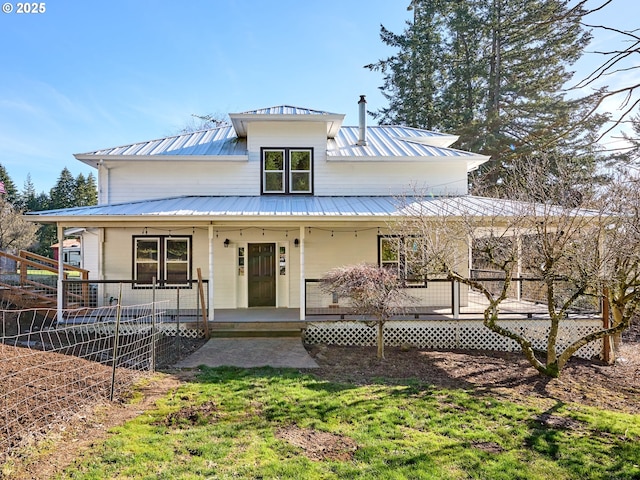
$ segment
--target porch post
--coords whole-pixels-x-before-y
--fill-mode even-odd
[[[460,319],[460,289],[461,285],[460,282],[453,280],[452,283],[453,292],[452,305],[452,313],[454,319]]]
[[[516,298],[519,302],[523,296],[521,295],[523,284],[521,279],[522,277],[522,236],[518,235],[516,239],[517,243],[517,253],[518,257],[517,264],[517,274],[518,280],[516,283],[517,289],[516,294]]]
[[[305,227],[301,225],[299,229],[300,231],[299,247],[300,261],[300,291],[299,295],[300,313],[299,318],[302,322],[305,320],[306,302],[306,296],[305,289],[306,285],[305,268]]]
[[[56,224],[57,230],[57,238],[59,246],[58,251],[58,270],[56,304],[57,302],[57,321],[60,322],[63,320],[63,284],[62,282],[64,274],[63,253],[63,247],[64,235],[63,226],[59,223]]]
[[[208,269],[209,273],[208,277],[208,306],[209,304],[208,321],[214,321],[214,235],[213,226],[211,223],[208,228]]]

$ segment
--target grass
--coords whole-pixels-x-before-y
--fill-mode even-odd
[[[575,404],[525,401],[516,403],[464,390],[447,390],[409,380],[403,383],[380,381],[369,386],[326,382],[288,370],[269,369],[203,368],[199,376],[159,402],[157,408],[113,430],[110,437],[77,460],[60,478],[95,479],[111,478],[172,479],[220,478],[305,479],[345,478],[380,479],[602,479],[638,479],[640,475],[640,416],[599,410]],[[308,454],[316,445],[298,446],[278,436],[283,428],[295,428],[302,432],[326,432],[354,442],[357,447],[340,458],[311,459]]]

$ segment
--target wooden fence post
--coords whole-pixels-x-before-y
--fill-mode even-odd
[[[204,324],[204,328],[205,338],[208,339],[210,338],[209,330],[208,319],[205,300],[204,295],[204,290],[203,286],[201,268],[197,268],[197,272],[199,293],[203,320]]]
[[[610,308],[608,296],[608,290],[606,287],[603,292],[602,317],[602,324],[604,329],[610,328],[609,318],[610,314]],[[611,364],[611,338],[608,334],[607,336],[603,337],[602,352],[602,357],[603,361],[607,364]]]

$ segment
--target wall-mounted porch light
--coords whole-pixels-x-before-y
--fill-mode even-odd
[[[298,238],[295,238],[294,241],[294,245],[296,248],[300,246],[299,245],[300,242]]]
[[[224,240],[224,244],[223,242],[225,248],[228,248],[230,244],[230,240],[228,238]]]

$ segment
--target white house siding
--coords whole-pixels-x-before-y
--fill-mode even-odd
[[[248,308],[247,292],[248,244],[253,243],[276,243],[276,257],[277,307],[298,308],[300,304],[300,248],[295,246],[295,239],[300,237],[300,224],[288,223],[243,224],[214,224],[214,308]],[[305,248],[305,279],[319,279],[332,268],[365,262],[374,264],[378,262],[378,235],[388,233],[385,223],[368,222],[364,223],[328,222],[305,224],[304,244]],[[146,235],[188,235],[192,237],[192,277],[197,279],[197,268],[201,269],[204,280],[211,279],[208,268],[209,256],[208,227],[202,226],[193,227],[176,225],[159,228],[148,227],[107,229],[105,233],[104,252],[106,257],[104,276],[105,280],[127,280],[133,277],[133,236]],[[420,298],[420,306],[437,306],[448,305],[451,300],[451,287],[449,283],[430,283],[427,290],[411,290],[411,294]],[[128,304],[144,303],[149,300],[147,292],[124,286],[124,301]],[[119,285],[107,284],[100,292],[99,304],[108,304],[110,299],[117,298]],[[156,300],[175,300],[175,289],[161,289],[156,292]],[[193,305],[182,304],[183,308],[195,308],[196,287],[183,293]],[[279,254],[280,246],[285,250],[285,273],[280,275]],[[239,248],[245,249],[244,270],[239,263]],[[464,289],[461,293],[461,306],[467,305],[467,295]],[[320,298],[318,302],[328,303],[327,298]],[[225,239],[229,239],[229,247],[224,246]]]
[[[313,147],[315,161],[325,161],[326,156],[327,142],[326,124],[322,123],[296,122],[290,122],[284,121],[280,122],[265,123],[261,122],[252,123],[248,125],[248,147],[250,158],[249,162],[256,162],[260,165],[260,149],[263,147]]]
[[[82,254],[82,268],[89,271],[89,279],[94,280],[99,279],[100,244],[100,240],[102,229],[88,229],[83,232],[81,236]]]
[[[109,169],[109,183],[111,190],[108,195],[109,203],[114,203],[189,195],[260,195],[260,172],[258,163],[245,161],[239,162],[216,161],[204,162],[179,160],[171,162],[163,161],[114,162]]]
[[[277,284],[277,307],[299,308],[300,281],[300,248],[294,245],[294,240],[300,237],[298,224],[268,224],[262,225],[214,225],[214,266],[215,308],[247,308],[247,256],[249,243],[275,243],[279,254],[279,247],[284,247],[286,259],[285,274],[281,275],[277,264],[276,280]],[[378,225],[372,224],[347,226],[344,222],[317,225],[305,228],[305,278],[317,280],[333,267],[364,262],[376,263],[378,252]],[[192,275],[196,279],[196,269],[201,267],[203,279],[209,279],[208,262],[209,248],[207,227],[168,226],[160,228],[147,227],[133,228],[112,228],[106,230],[104,248],[106,261],[104,267],[104,279],[109,280],[131,279],[133,271],[133,236],[144,235],[192,235]],[[108,303],[108,299],[117,297],[119,286],[115,284],[106,286],[102,295],[104,303]],[[169,289],[156,292],[157,299],[175,299],[175,291]],[[131,305],[136,295],[141,296],[140,291],[125,289],[125,300]],[[238,259],[239,248],[245,248],[245,271],[241,274]],[[229,247],[224,247],[224,240],[229,238]]]
[[[455,161],[438,163],[427,160],[407,162],[398,161],[382,162],[362,162],[337,161],[315,162],[315,191],[317,195],[393,195],[414,194],[416,189],[419,193],[438,195],[467,194],[466,166],[464,162]]]
[[[314,149],[314,194],[322,196],[363,195],[399,195],[409,193],[415,188],[433,195],[467,194],[466,163],[455,158],[448,158],[440,162],[429,159],[420,159],[412,161],[367,161],[327,160],[326,152],[327,144],[325,123],[289,122],[265,123],[260,122],[248,124],[248,160],[238,161],[213,160],[209,161],[190,161],[182,159],[169,160],[161,156],[153,160],[117,161],[107,161],[99,170],[100,203],[113,203],[187,195],[235,195],[248,196],[260,194],[261,163],[260,151],[264,147],[308,147]]]

